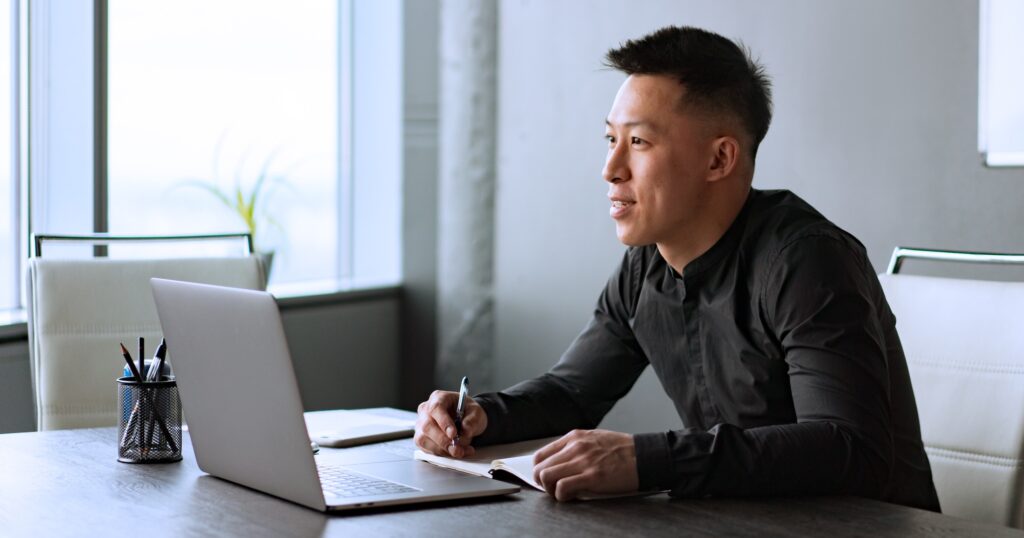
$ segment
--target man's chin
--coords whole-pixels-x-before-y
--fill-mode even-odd
[[[617,236],[619,241],[627,247],[636,247],[643,246],[650,243],[642,240],[635,234],[631,234],[627,231],[617,230]]]

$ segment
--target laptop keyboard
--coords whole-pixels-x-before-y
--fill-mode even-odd
[[[322,487],[326,495],[338,498],[355,497],[374,495],[383,495],[422,491],[415,488],[398,483],[352,471],[342,467],[325,464],[318,464],[318,470]]]

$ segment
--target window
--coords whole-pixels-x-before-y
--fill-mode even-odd
[[[309,0],[291,2],[239,0],[183,0],[167,3],[110,0],[108,10],[108,153],[109,231],[119,234],[205,233],[248,229],[242,214],[250,212],[257,249],[275,253],[271,277],[276,283],[328,279],[338,276],[339,78],[338,46],[339,16],[335,1]],[[250,206],[238,210],[239,199]]]
[[[1024,166],[1024,87],[1024,35],[1020,30],[1024,25],[1024,3],[1016,0],[982,0],[980,16],[979,73],[979,148],[988,166]]]
[[[14,97],[17,93],[17,78],[12,72],[17,66],[14,56],[18,51],[13,42],[17,39],[16,25],[18,21],[13,10],[16,6],[11,5],[17,0],[0,0],[0,254],[0,310],[14,308],[18,302],[20,282],[18,275],[17,254],[18,250],[17,233],[19,226],[18,218],[20,213],[17,209],[19,202],[17,176],[13,169],[16,165],[14,144],[17,125],[13,118],[17,106]]]
[[[20,130],[20,176],[0,175],[0,203],[12,209],[0,224],[0,306],[18,306],[21,284],[19,264],[30,234],[106,231],[130,236],[241,231],[249,226],[235,209],[238,193],[247,204],[257,183],[262,186],[253,208],[257,249],[275,252],[270,282],[277,293],[312,293],[368,283],[395,283],[400,273],[400,192],[402,165],[402,3],[398,0],[230,0],[159,3],[119,0],[68,2],[55,0],[0,0],[0,5],[26,6],[20,14],[22,71],[17,87],[26,105],[15,122]],[[167,247],[140,247],[110,247],[110,256],[168,255]],[[188,255],[196,248],[191,242],[172,254]],[[90,256],[92,249],[79,249],[77,255]]]

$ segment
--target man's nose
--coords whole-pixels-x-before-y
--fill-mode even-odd
[[[610,183],[616,183],[628,180],[629,176],[628,160],[626,157],[626,149],[620,144],[608,150],[604,167],[602,173],[603,179]]]

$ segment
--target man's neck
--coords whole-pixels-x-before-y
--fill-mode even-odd
[[[712,248],[723,236],[738,216],[744,205],[750,192],[749,187],[741,192],[733,193],[712,201],[705,215],[695,226],[690,229],[677,241],[661,242],[657,243],[659,252],[669,265],[681,275],[687,265]]]

